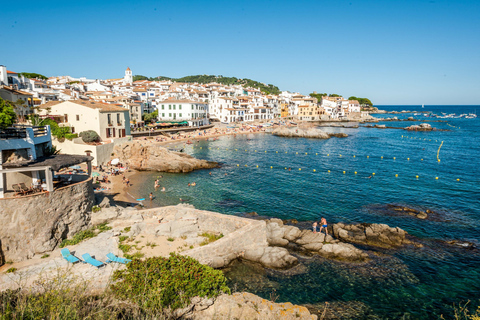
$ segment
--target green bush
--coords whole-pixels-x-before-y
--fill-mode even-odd
[[[113,293],[117,298],[129,300],[147,310],[161,310],[164,308],[170,308],[173,310],[183,307],[189,303],[191,298],[196,296],[203,297],[215,297],[222,293],[230,293],[230,289],[226,286],[226,279],[221,271],[212,268],[201,264],[193,258],[179,255],[171,253],[169,258],[157,257],[147,259],[143,261],[136,259],[127,265],[127,269],[114,271],[113,280],[116,281],[111,287]]]
[[[102,208],[98,206],[93,206],[92,208],[92,212],[95,213],[101,211]]]
[[[6,273],[14,273],[17,269],[18,268],[12,267],[10,268],[7,270],[6,269]]]
[[[71,140],[78,137],[78,134],[77,134],[67,133],[69,134],[65,134],[65,138],[69,140]]]
[[[88,130],[86,131],[80,132],[79,135],[85,143],[96,142],[100,140],[100,137],[96,131],[92,130]]]
[[[112,229],[112,227],[108,226],[107,227],[107,223],[103,223],[92,228],[81,231],[74,235],[72,239],[64,239],[60,245],[60,249],[66,246],[73,245],[77,244],[84,240],[95,237],[99,233]]]
[[[206,245],[215,241],[222,238],[223,236],[223,234],[219,234],[219,235],[211,233],[209,233],[205,232],[199,235],[205,238],[200,244],[200,246]]]

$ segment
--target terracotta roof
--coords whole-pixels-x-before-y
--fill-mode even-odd
[[[25,95],[32,96],[34,95],[23,91],[22,91],[14,89],[11,87],[7,86],[4,86],[0,88],[4,88],[3,89],[15,94],[20,95]]]
[[[7,74],[18,74],[15,72],[11,71],[7,70]]]
[[[76,100],[72,100],[67,102],[61,101],[50,101],[46,103],[39,106],[39,108],[43,109],[47,108],[63,103],[73,103],[86,107],[93,109],[99,109],[101,113],[102,112],[116,112],[120,111],[123,112],[127,110],[123,108],[116,106],[112,104],[108,104],[99,102],[91,101]]]
[[[159,102],[162,103],[184,103],[201,104],[207,104],[207,103],[200,101],[196,101],[185,99],[173,99],[169,98],[169,99]]]
[[[128,66],[126,70],[127,71],[131,71],[131,70]]]

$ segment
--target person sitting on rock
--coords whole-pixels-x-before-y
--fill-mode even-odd
[[[321,219],[320,225],[321,224],[320,228],[319,233],[321,233],[323,228],[325,228],[325,234],[328,235],[328,228],[327,230],[328,225],[326,220],[323,216]]]
[[[317,227],[317,222],[314,222],[312,226],[313,230],[313,233],[316,233]]]

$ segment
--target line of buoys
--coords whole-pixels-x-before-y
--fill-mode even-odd
[[[442,141],[440,146],[439,147],[439,148],[437,152],[437,158],[438,162],[440,162],[439,155],[440,150],[443,144],[443,141]]]

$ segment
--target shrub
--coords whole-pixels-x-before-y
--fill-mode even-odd
[[[129,232],[131,230],[131,226],[127,227],[125,227],[124,230],[125,232]]]
[[[71,140],[78,137],[78,134],[74,134],[68,133],[69,134],[65,134],[65,138],[69,140]]]
[[[176,239],[172,237],[168,237],[167,240],[167,241],[172,242]]]
[[[100,138],[98,134],[93,130],[88,130],[86,131],[80,132],[79,135],[85,143],[96,142],[100,140]]]
[[[51,255],[47,254],[45,254],[41,256],[41,259],[47,258]]]
[[[95,237],[99,233],[112,229],[110,226],[107,226],[107,223],[103,223],[92,228],[81,231],[74,235],[72,239],[64,239],[60,245],[60,248],[62,248],[69,245],[74,245],[79,243],[84,240]]]
[[[96,205],[92,207],[92,212],[95,213],[101,211],[101,207],[98,206]]]
[[[230,294],[230,290],[226,284],[226,279],[221,271],[212,268],[201,264],[193,258],[179,255],[171,253],[169,258],[157,257],[147,259],[143,261],[136,259],[127,265],[127,269],[114,271],[113,280],[116,281],[111,287],[113,293],[117,298],[129,300],[148,310],[161,310],[164,308],[170,308],[173,310],[183,307],[189,303],[191,298],[196,296],[203,297],[215,297],[224,292]]]
[[[10,267],[12,268],[7,269],[6,273],[12,273],[16,271],[18,269],[14,267]]]
[[[211,233],[209,233],[205,232],[199,235],[205,238],[200,244],[201,246],[206,245],[215,241],[223,237],[223,234],[219,234],[219,235]]]

